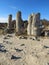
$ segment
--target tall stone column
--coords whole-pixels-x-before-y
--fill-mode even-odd
[[[27,33],[28,35],[32,35],[36,36],[40,35],[41,31],[40,26],[41,25],[40,18],[40,13],[34,14],[35,13],[31,14],[31,15],[28,20],[28,24]]]
[[[21,26],[22,22],[21,17],[21,13],[22,12],[18,11],[16,17],[16,33],[21,34]]]
[[[41,28],[42,30],[41,26],[42,24],[40,20],[40,13],[37,13],[36,16],[36,21],[37,31],[37,35],[40,36],[41,34]]]
[[[12,17],[11,13],[8,17],[8,28],[11,29],[12,29]]]
[[[37,13],[36,16],[36,25],[38,28],[41,24],[40,19],[40,13]]]
[[[28,18],[28,22],[27,33],[29,35],[31,35],[31,21],[32,23],[31,16],[32,18],[31,14]]]
[[[41,26],[40,17],[40,13],[35,14],[31,15],[33,16],[32,21],[32,35],[39,36],[41,33],[40,24]]]
[[[36,21],[36,15],[34,14],[32,14],[32,19],[31,30],[31,35],[37,36],[36,35],[36,29],[38,28],[35,27]]]

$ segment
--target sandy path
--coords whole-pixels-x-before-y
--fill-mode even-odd
[[[41,39],[40,40],[40,41],[29,39],[20,39],[18,38],[13,34],[9,35],[10,36],[6,35],[7,36],[0,35],[0,65],[49,65],[49,39],[43,39],[45,40]]]

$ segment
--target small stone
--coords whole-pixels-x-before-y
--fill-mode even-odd
[[[21,57],[17,57],[13,55],[12,55],[11,59],[17,59],[15,60],[21,59]]]

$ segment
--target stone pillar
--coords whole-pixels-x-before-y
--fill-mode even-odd
[[[36,16],[36,27],[39,27],[41,25],[40,18],[40,13],[37,13]]]
[[[38,18],[40,18],[39,15],[32,13],[34,14],[31,14],[28,20],[28,24],[27,33],[28,35],[32,35],[37,36],[37,31],[38,33],[37,29],[38,23],[40,19]]]
[[[27,33],[28,35],[32,35],[36,36],[40,35],[41,32],[40,27],[41,23],[40,22],[40,13],[34,14],[35,13],[31,14],[31,15],[28,20],[28,24]]]
[[[40,13],[37,13],[36,16],[36,23],[37,31],[37,35],[40,36],[41,34],[41,26],[42,24],[40,20]]]
[[[33,16],[32,21],[32,31],[31,29],[32,33],[30,34],[37,36],[39,36],[41,32],[40,25],[41,25],[40,20],[40,13],[36,13],[38,14],[32,14],[32,18]]]
[[[21,34],[21,23],[22,25],[21,13],[22,12],[18,11],[16,17],[16,33]]]
[[[8,18],[8,28],[11,29],[12,29],[12,15],[9,15]]]
[[[36,35],[36,29],[38,28],[35,27],[36,21],[36,14],[32,14],[32,20],[31,31],[31,35],[37,36]]]
[[[28,22],[27,33],[29,35],[31,35],[31,21],[32,23],[31,16],[32,18],[31,14],[28,18]]]

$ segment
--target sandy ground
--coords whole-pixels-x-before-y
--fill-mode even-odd
[[[0,65],[49,65],[49,38],[47,39],[48,38],[44,39],[40,38],[40,41],[31,39],[30,38],[26,39],[20,39],[13,34],[8,34],[6,35],[0,35]]]

